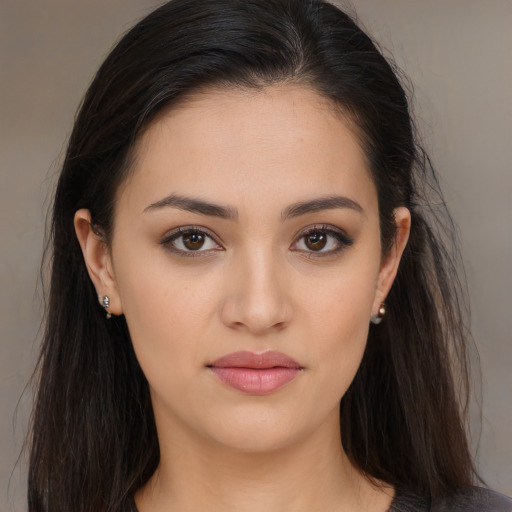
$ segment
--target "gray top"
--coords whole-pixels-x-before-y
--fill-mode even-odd
[[[512,499],[499,493],[487,489],[476,487],[469,487],[436,500],[431,500],[430,498],[403,491],[397,490],[390,508],[387,512],[512,512]],[[134,501],[132,497],[127,502],[124,512],[138,512]]]
[[[388,512],[512,512],[512,499],[499,493],[484,488],[476,487],[468,487],[451,494],[432,501],[430,498],[398,490]]]

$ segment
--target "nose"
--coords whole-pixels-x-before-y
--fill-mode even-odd
[[[265,253],[261,251],[248,256],[240,255],[237,262],[227,278],[229,283],[226,296],[221,309],[221,317],[224,324],[239,331],[245,331],[259,335],[283,329],[289,324],[292,318],[293,310],[290,298],[290,285],[286,270],[279,265],[278,258],[269,251]]]

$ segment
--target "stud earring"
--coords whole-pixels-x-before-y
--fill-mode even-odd
[[[379,307],[378,311],[376,315],[371,314],[371,322],[376,325],[381,323],[386,313],[386,307],[384,302],[382,302]]]
[[[109,297],[105,295],[106,296],[103,296],[101,303],[106,313],[106,318],[109,319],[110,319],[112,315],[111,314],[108,309],[110,306],[110,301]]]

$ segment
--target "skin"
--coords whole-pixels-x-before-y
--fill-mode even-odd
[[[78,210],[74,223],[89,273],[100,298],[109,295],[111,313],[126,316],[136,355],[149,382],[161,450],[160,468],[135,498],[140,512],[165,510],[308,511],[384,511],[390,506],[393,490],[383,485],[372,484],[349,462],[341,447],[338,414],[339,402],[354,377],[365,349],[371,314],[376,314],[391,287],[409,233],[410,215],[404,207],[395,211],[397,230],[395,243],[387,256],[381,254],[377,193],[363,152],[349,122],[333,109],[332,105],[309,88],[285,85],[269,87],[261,91],[209,90],[195,95],[155,120],[139,141],[133,170],[118,192],[111,247],[91,230],[88,210]],[[262,397],[237,391],[220,381],[206,366],[220,357],[242,349],[258,353],[275,349],[298,361],[303,368],[292,382]],[[238,210],[238,219],[225,219],[155,204],[171,194],[197,198]],[[282,213],[291,204],[335,195],[347,198],[359,206],[323,209],[283,220]],[[192,252],[182,238],[168,241],[176,227],[200,227],[209,235],[200,249]],[[322,248],[303,232],[324,227],[344,234],[343,245],[329,233]]]

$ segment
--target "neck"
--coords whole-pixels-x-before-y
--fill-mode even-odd
[[[211,512],[234,510],[242,512],[257,512],[278,510],[282,512],[308,512],[312,510],[333,511],[385,511],[389,506],[393,492],[389,487],[373,485],[351,464],[341,446],[339,427],[333,431],[323,426],[298,443],[262,452],[246,452],[234,449],[203,439],[183,439],[174,427],[170,436],[159,428],[161,455],[159,467],[148,483],[136,495],[136,501],[139,512],[182,511],[207,510]]]

